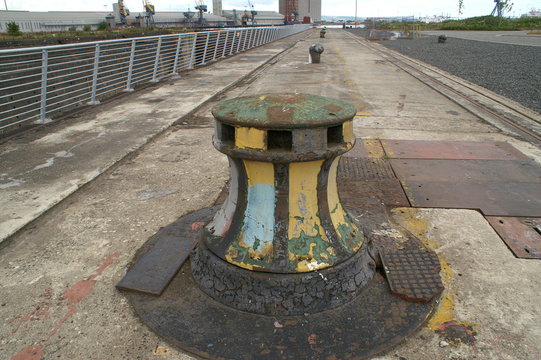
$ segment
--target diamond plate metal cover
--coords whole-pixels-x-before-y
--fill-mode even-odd
[[[443,285],[439,273],[441,266],[437,257],[434,252],[412,248],[407,248],[403,249],[379,252],[386,276],[392,293],[399,297],[409,301],[418,302],[427,302],[440,293],[443,289]]]

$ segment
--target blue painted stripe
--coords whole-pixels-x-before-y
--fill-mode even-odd
[[[244,243],[246,243],[256,251],[260,251],[268,244],[272,244],[274,236],[274,223],[275,201],[275,186],[266,184],[255,184],[248,187],[247,202],[243,227],[242,230]],[[253,248],[257,238],[259,241],[257,248]]]

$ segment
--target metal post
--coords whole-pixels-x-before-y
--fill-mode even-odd
[[[247,47],[248,39],[249,34],[250,36],[250,30],[246,30],[245,37],[243,44],[243,48],[242,51],[245,51]]]
[[[42,52],[41,80],[41,90],[40,111],[40,115],[39,119],[34,123],[38,124],[42,124],[52,121],[46,118],[46,113],[47,91],[48,67],[48,52],[44,49]]]
[[[162,37],[159,37],[156,51],[154,66],[153,72],[153,76],[151,82],[159,82],[159,80],[157,77],[158,68],[162,41]]]
[[[96,105],[100,103],[96,98],[96,94],[98,78],[99,65],[100,49],[100,44],[96,44],[95,49],[94,61],[93,74],[92,83],[91,94],[91,98],[89,102],[86,104],[91,105]]]
[[[240,47],[242,38],[242,35],[243,31],[241,30],[239,30],[239,35],[238,39],[237,46],[235,53],[238,53],[240,51]]]
[[[225,40],[222,54],[222,58],[226,56],[227,42],[228,44],[229,32],[231,31],[226,30],[226,36]]]
[[[133,72],[133,66],[134,62],[135,50],[136,40],[132,40],[131,45],[130,57],[128,71],[126,89],[123,91],[130,92],[134,91],[131,84]]]
[[[264,34],[263,29],[258,29],[258,41],[257,46],[258,46],[262,45],[263,41],[263,36]]]
[[[190,60],[188,69],[194,69],[195,56],[196,46],[197,41],[198,33],[195,33],[193,41],[193,43]]]
[[[237,31],[235,29],[233,32],[233,38],[231,42],[230,51],[229,55],[232,55],[233,53]]]
[[[181,46],[182,35],[179,35],[178,38],[173,67],[172,74],[172,78],[178,78],[180,77],[177,71],[179,58],[180,54]]]
[[[218,48],[219,41],[221,36],[221,31],[218,31],[218,32],[215,43],[215,50],[213,55],[213,59],[211,60],[215,60],[217,56]]]
[[[207,56],[208,47],[210,36],[210,32],[207,32],[207,35],[204,48],[203,56],[202,60],[202,64],[206,64],[206,54]]]

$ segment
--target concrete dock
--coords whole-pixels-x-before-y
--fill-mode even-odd
[[[340,29],[329,29],[323,40],[317,30],[306,31],[184,74],[180,77],[119,98],[57,122],[14,137],[0,144],[0,198],[3,210],[0,215],[0,319],[0,357],[13,360],[64,359],[189,359],[193,357],[166,343],[141,323],[124,296],[115,288],[136,252],[149,237],[181,216],[213,204],[228,179],[227,158],[212,147],[214,124],[210,109],[219,100],[261,93],[302,92],[329,96],[353,103],[358,110],[353,126],[359,144],[354,150],[359,156],[390,162],[405,200],[399,205],[386,202],[385,194],[373,198],[382,202],[389,216],[436,251],[440,259],[445,289],[434,316],[413,337],[375,359],[539,359],[541,355],[541,303],[539,299],[541,283],[539,258],[516,258],[489,221],[509,217],[540,218],[541,210],[541,147],[459,104],[398,67],[361,40]],[[308,46],[319,41],[326,47],[319,65],[308,63]],[[425,174],[410,174],[406,163],[433,168]],[[458,170],[468,169],[461,178]]]

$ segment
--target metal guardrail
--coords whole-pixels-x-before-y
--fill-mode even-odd
[[[273,41],[308,29],[309,25],[292,25],[290,26],[239,28],[170,35],[31,48],[0,50],[0,132],[29,122],[44,123],[68,109],[87,104],[92,105],[99,104],[101,99],[121,91],[132,91],[138,85],[149,82],[156,82],[176,75],[181,72]]]

